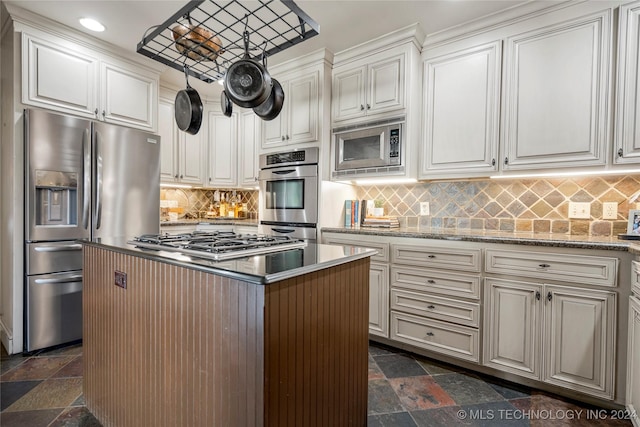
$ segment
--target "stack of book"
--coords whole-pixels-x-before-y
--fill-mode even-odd
[[[397,217],[385,216],[378,217],[372,216],[366,216],[362,221],[362,226],[365,227],[395,228],[400,226]]]
[[[360,225],[361,217],[360,212],[361,206],[359,200],[345,200],[345,219],[344,223],[345,227],[352,227]]]

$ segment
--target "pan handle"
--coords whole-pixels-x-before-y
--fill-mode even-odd
[[[187,89],[191,88],[188,81],[189,69],[188,65],[185,62],[184,67],[184,72],[185,76],[186,84]]]

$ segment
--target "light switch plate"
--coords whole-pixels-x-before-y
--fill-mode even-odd
[[[430,215],[430,211],[429,202],[420,202],[420,215],[422,216],[426,216]]]
[[[580,219],[590,219],[590,203],[586,202],[569,202],[569,212],[568,214],[569,218]]]
[[[618,210],[618,206],[617,202],[604,202],[603,205],[603,219],[617,219]]]

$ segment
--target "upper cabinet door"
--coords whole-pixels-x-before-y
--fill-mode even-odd
[[[237,186],[237,114],[235,113],[228,117],[220,113],[214,112],[209,112],[209,169],[209,176],[207,185],[214,186]]]
[[[621,164],[640,163],[640,69],[638,64],[640,51],[640,2],[636,2],[620,7],[619,12],[618,65],[618,71],[616,97],[617,101],[616,111],[614,163]]]
[[[404,104],[404,81],[405,55],[401,54],[387,60],[374,63],[369,66],[368,75],[368,94],[365,107],[367,114],[383,113],[401,108]]]
[[[319,97],[318,90],[319,72],[315,71],[305,75],[289,80],[288,87],[289,93],[287,94],[289,99],[288,104],[288,122],[286,139],[289,144],[312,142],[318,140],[318,110],[319,106],[318,97]]]
[[[365,81],[367,67],[363,66],[358,68],[344,71],[333,75],[333,113],[334,121],[339,121],[366,116]]]
[[[258,169],[258,151],[257,149],[260,135],[261,119],[256,116],[252,110],[242,110],[239,114],[238,163],[239,168],[238,177],[239,185],[245,187],[256,187],[257,183]]]
[[[158,132],[161,138],[160,144],[161,148],[161,164],[160,179],[164,182],[173,182],[178,179],[177,134],[177,127],[174,118],[174,106],[172,101],[161,99],[159,102],[158,116],[159,120]]]
[[[611,43],[611,10],[605,10],[598,13],[510,37],[506,40],[504,72],[504,151],[503,166],[504,170],[519,169],[546,168],[604,165],[609,144],[608,108],[610,91]]]
[[[108,122],[154,131],[155,127],[156,104],[158,97],[158,84],[156,79],[138,72],[103,62],[101,66],[101,118]]]
[[[206,167],[206,142],[203,137],[203,130],[206,129],[206,122],[204,117],[202,127],[198,134],[194,135],[178,130],[178,146],[179,174],[178,179],[181,183],[199,185],[205,185]]]
[[[70,112],[77,115],[89,118],[95,118],[97,110],[97,85],[98,59],[82,53],[75,51],[68,46],[59,45],[33,37],[23,32],[22,37],[22,68],[23,72],[22,103],[64,112]]]
[[[496,162],[499,140],[500,74],[501,54],[501,42],[498,41],[430,58],[424,61],[423,127],[424,143],[421,151],[419,177],[423,179],[461,174],[468,177],[474,173],[486,173],[496,171],[498,167]]]

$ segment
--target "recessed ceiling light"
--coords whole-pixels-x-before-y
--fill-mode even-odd
[[[92,31],[98,32],[102,32],[105,30],[105,26],[99,22],[91,18],[82,18],[80,19],[79,20],[80,24],[86,28]]]

